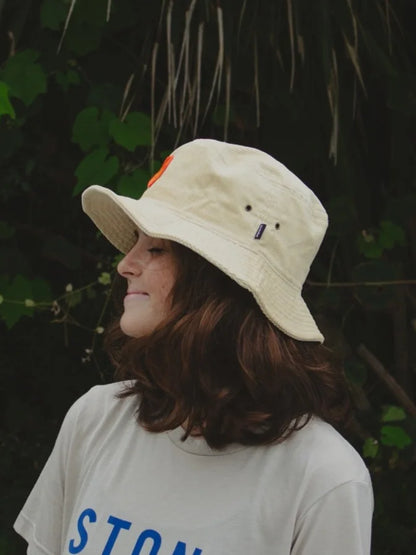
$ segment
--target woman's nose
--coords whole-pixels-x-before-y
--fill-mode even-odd
[[[141,274],[142,270],[142,264],[140,258],[137,245],[135,245],[120,261],[117,266],[117,270],[120,275],[124,277]]]

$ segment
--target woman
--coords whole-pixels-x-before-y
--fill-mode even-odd
[[[282,164],[256,149],[208,140],[197,140],[179,147],[168,157],[140,200],[125,198],[99,186],[92,186],[83,194],[83,208],[106,237],[125,255],[117,269],[128,284],[120,323],[108,334],[108,346],[120,382],[93,388],[73,405],[65,419],[53,452],[14,526],[28,542],[30,555],[88,554],[113,555],[217,555],[221,554],[280,555],[369,555],[373,500],[369,474],[360,456],[333,428],[346,417],[347,403],[342,376],[330,360],[321,334],[301,296],[302,286],[327,228],[327,214],[314,194]]]

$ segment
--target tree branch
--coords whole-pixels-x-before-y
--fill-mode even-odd
[[[366,362],[375,373],[387,386],[409,415],[416,418],[416,406],[404,390],[384,367],[374,354],[362,344],[360,344],[357,350],[358,355]]]

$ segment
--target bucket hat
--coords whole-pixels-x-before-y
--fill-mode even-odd
[[[320,246],[328,224],[327,213],[314,193],[285,166],[266,153],[254,148],[207,139],[196,139],[177,148],[165,161],[158,173],[150,181],[147,189],[139,199],[120,196],[109,189],[96,185],[89,186],[82,195],[82,208],[107,239],[122,253],[127,253],[136,242],[135,230],[139,228],[149,235],[178,242],[199,254],[253,294],[259,306],[268,319],[287,335],[298,340],[323,342],[323,337],[302,297],[302,288],[312,262]]]

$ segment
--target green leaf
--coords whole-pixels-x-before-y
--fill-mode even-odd
[[[63,49],[68,50],[79,56],[83,56],[98,49],[99,48],[103,32],[105,28],[104,26],[100,27],[95,23],[91,23],[87,21],[79,22],[72,20],[69,24],[63,43]],[[78,2],[81,6],[89,2]],[[103,8],[102,12],[104,13],[105,9]]]
[[[72,69],[70,69],[66,72],[57,71],[55,75],[56,80],[64,92],[68,92],[69,87],[72,85],[78,85],[80,82],[80,78],[79,73]]]
[[[81,303],[82,299],[82,292],[79,290],[74,290],[65,296],[65,300],[66,300],[68,306],[72,308],[73,307]]]
[[[383,422],[393,422],[402,421],[406,419],[406,414],[404,410],[400,407],[399,407],[391,405],[385,407],[382,415],[381,420]]]
[[[379,230],[366,231],[366,230],[362,231],[358,238],[358,249],[366,258],[375,259],[380,259],[384,251],[392,248],[397,245],[403,246],[405,243],[405,232],[402,227],[390,221],[382,221]]]
[[[379,244],[386,249],[392,249],[396,244],[403,246],[405,243],[405,232],[403,228],[390,221],[382,221],[380,228],[379,240]]]
[[[115,115],[107,110],[104,110],[100,113],[97,107],[88,107],[81,111],[77,116],[74,123],[73,128],[72,140],[80,145],[81,148],[85,151],[89,149],[93,146],[99,146],[103,147],[107,145],[110,139],[109,132],[109,126],[111,121],[115,119]]]
[[[109,285],[111,282],[111,274],[107,272],[102,272],[98,278],[98,282],[103,285]]]
[[[381,429],[381,443],[384,445],[401,449],[412,444],[412,440],[409,436],[404,429],[398,426],[383,426]]]
[[[140,112],[130,112],[123,122],[117,119],[113,120],[110,124],[109,131],[116,143],[130,151],[134,151],[137,146],[149,146],[151,143],[151,124],[149,116]]]
[[[40,64],[36,63],[39,53],[33,50],[28,49],[21,52],[8,59],[5,69],[2,74],[3,79],[9,87],[9,91],[11,96],[19,98],[28,106],[34,102],[38,95],[46,92],[47,87],[46,80],[46,75]]]
[[[123,175],[118,183],[117,188],[117,192],[121,195],[137,199],[146,190],[147,184],[151,176],[149,171],[143,170],[145,169],[138,168],[130,175]]]
[[[52,301],[52,293],[51,288],[48,282],[40,278],[36,278],[31,281],[31,285],[33,294],[33,298],[34,298],[36,302],[48,302]]]
[[[73,196],[74,196],[80,193],[87,187],[92,184],[98,184],[105,185],[117,174],[119,167],[119,162],[116,156],[107,156],[110,154],[106,148],[100,148],[93,151],[89,154],[81,161],[76,170],[75,173],[78,179],[77,183],[73,191]]]
[[[366,457],[371,458],[375,458],[379,450],[379,445],[377,440],[373,438],[367,438],[364,443],[363,448],[363,456]]]
[[[111,265],[114,268],[116,268],[120,261],[123,259],[124,255],[125,254],[119,253],[113,257],[113,259]]]
[[[40,20],[42,28],[47,28],[58,31],[58,30],[62,30],[62,23],[65,21],[68,9],[68,7],[60,0],[44,0],[41,6],[40,11]]]
[[[0,115],[9,115],[14,120],[16,116],[13,106],[10,102],[9,95],[9,89],[6,83],[0,80]]]
[[[2,287],[2,293],[4,300],[0,307],[0,314],[9,329],[15,325],[19,321],[22,316],[33,316],[33,308],[25,305],[25,299],[29,299],[32,298],[32,292],[31,281],[21,275],[17,275],[12,282],[5,287]]]
[[[383,248],[378,242],[375,235],[366,231],[362,231],[358,238],[357,244],[359,252],[367,258],[372,259],[380,259],[383,253]]]

